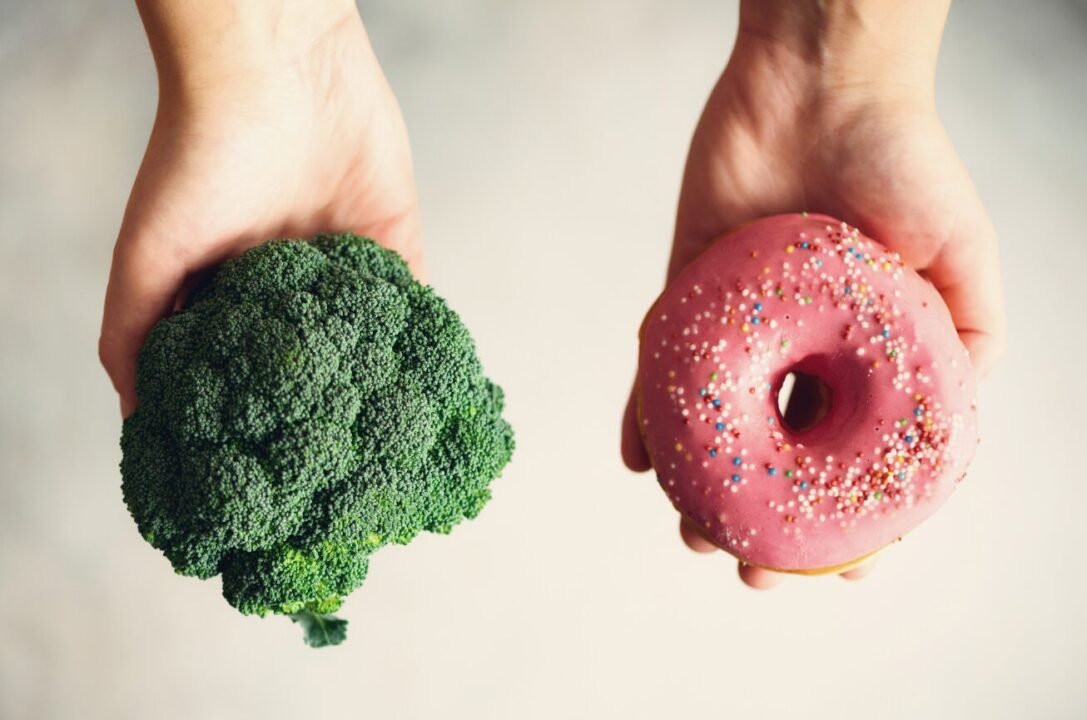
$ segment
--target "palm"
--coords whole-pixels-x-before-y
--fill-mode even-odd
[[[141,235],[143,222],[155,224],[147,240],[184,257],[189,266],[203,267],[270,237],[310,235],[318,231],[350,230],[372,236],[418,263],[418,218],[406,135],[396,104],[383,79],[361,58],[344,58],[342,50],[358,46],[351,38],[329,38],[299,65],[297,74],[258,86],[260,90],[226,98],[210,107],[166,107],[160,111],[130,204],[121,242],[130,234]],[[331,84],[328,102],[310,102],[319,82]]]
[[[946,246],[956,256],[980,251],[991,232],[984,209],[933,108],[922,101],[906,99],[881,102],[851,103],[785,95],[773,98],[774,106],[752,108],[746,94],[729,84],[727,74],[710,99],[692,145],[680,206],[672,273],[679,269],[704,247],[733,226],[770,214],[808,210],[824,212],[856,224],[901,254],[915,269],[943,271],[936,261]]]

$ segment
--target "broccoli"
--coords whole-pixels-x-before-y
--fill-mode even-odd
[[[484,376],[471,337],[459,318],[434,291],[415,282],[401,257],[366,238],[342,234],[317,236],[313,241],[276,240],[223,263],[179,311],[155,325],[140,352],[137,381],[138,409],[123,423],[122,495],[144,539],[165,554],[178,574],[206,579],[221,574],[223,597],[240,612],[253,615],[286,614],[301,625],[310,645],[338,644],[345,635],[345,622],[329,616],[366,577],[369,555],[387,543],[407,544],[421,531],[447,533],[463,518],[475,518],[490,497],[489,487],[513,452],[513,429],[502,419],[503,391]]]

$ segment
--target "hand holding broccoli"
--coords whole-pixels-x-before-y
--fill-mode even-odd
[[[120,396],[124,416],[135,408],[136,355],[153,324],[174,309],[184,286],[195,274],[272,237],[308,237],[324,231],[350,231],[374,237],[403,256],[418,276],[422,272],[417,203],[406,132],[394,97],[374,57],[354,3],[343,0],[281,0],[263,3],[185,3],[145,0],[139,4],[160,75],[159,108],[145,156],[134,185],[114,253],[99,348],[101,358]]]
[[[422,274],[418,212],[407,137],[398,107],[372,52],[355,5],[349,0],[190,3],[144,0],[138,2],[159,72],[160,93],[157,117],[115,247],[100,340],[100,356],[122,400],[123,495],[144,538],[164,553],[179,573],[204,578],[222,575],[224,596],[244,614],[287,613],[304,628],[307,642],[318,647],[342,641],[346,623],[329,615],[365,577],[371,552],[388,543],[407,543],[421,531],[444,532],[480,511],[512,450],[512,431],[501,418],[502,392],[482,375],[471,338],[455,314],[432,291],[413,280]],[[378,238],[400,256],[354,235],[325,235],[312,242],[274,242],[234,256],[273,237],[305,237],[346,230]]]

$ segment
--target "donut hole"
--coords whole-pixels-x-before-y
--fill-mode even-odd
[[[777,392],[777,405],[781,421],[786,428],[794,433],[806,432],[818,426],[828,415],[831,405],[831,391],[829,386],[815,374],[794,369],[784,375]]]

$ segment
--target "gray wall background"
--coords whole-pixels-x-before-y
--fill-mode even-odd
[[[1083,440],[1087,168],[1087,14],[1082,3],[960,0],[953,8],[939,71],[939,107],[990,208],[1001,236],[1013,340],[1007,359],[982,390],[983,443],[969,480],[940,514],[887,555],[865,583],[793,579],[771,595],[743,589],[727,556],[697,557],[679,545],[672,512],[651,477],[626,473],[617,456],[617,422],[633,369],[636,327],[662,276],[689,132],[732,44],[736,6],[711,0],[364,2],[364,17],[412,132],[433,282],[473,328],[489,373],[507,388],[519,452],[478,522],[375,556],[369,581],[345,605],[352,638],[337,650],[310,651],[287,620],[242,618],[220,599],[216,583],[180,578],[139,537],[120,500],[117,402],[94,356],[100,306],[112,243],[155,109],[155,73],[131,4],[0,0],[0,718],[272,718],[333,716],[413,718],[694,717],[1087,717],[1087,579],[1087,444]]]

